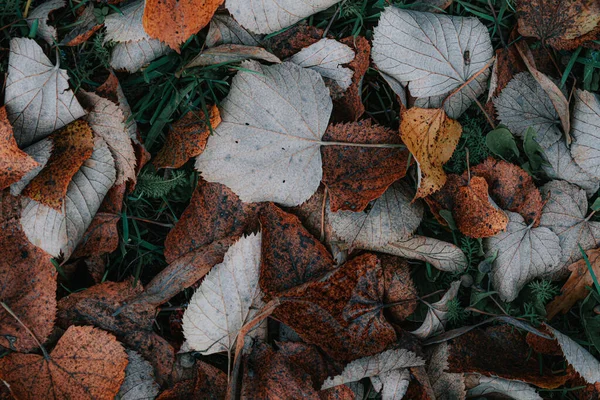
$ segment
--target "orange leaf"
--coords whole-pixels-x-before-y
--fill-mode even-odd
[[[208,24],[218,7],[225,0],[147,0],[145,5],[143,17],[143,25],[144,29],[148,35],[165,43],[170,47],[179,52],[179,47],[183,43],[192,35],[197,33]]]
[[[39,355],[15,353],[9,354],[0,360],[0,378],[7,382],[13,395],[20,399],[89,399],[113,399],[118,392],[125,375],[125,368],[128,362],[127,356],[123,348],[111,334],[89,326],[69,328],[60,339],[52,352],[47,358]]]
[[[12,127],[7,117],[6,106],[0,107],[0,191],[21,179],[25,174],[37,166],[37,162],[24,152],[19,149],[15,140]]]
[[[414,198],[422,198],[441,189],[446,181],[446,175],[442,166],[451,158],[462,133],[462,127],[457,121],[450,119],[442,109],[425,109],[414,107],[402,113],[402,118],[400,126],[400,134],[403,141],[418,163],[419,169],[419,187]]]

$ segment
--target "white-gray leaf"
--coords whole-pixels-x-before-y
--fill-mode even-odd
[[[545,326],[549,329],[558,342],[566,360],[585,381],[590,384],[595,384],[600,383],[600,362],[590,353],[568,336],[563,334],[547,324]]]
[[[544,151],[547,160],[550,165],[542,165],[544,171],[550,178],[557,179],[561,179],[577,185],[585,190],[588,197],[592,196],[598,191],[600,184],[600,179],[594,177],[585,172],[573,159],[569,150],[563,140],[559,140]]]
[[[538,132],[535,139],[543,148],[547,148],[558,141],[562,135],[560,128],[561,124],[559,116],[548,95],[541,86],[529,72],[523,72],[516,75],[506,86],[494,101],[500,122],[508,127],[513,134],[523,137],[528,127],[532,127]]]
[[[583,170],[597,178],[600,179],[600,101],[597,95],[586,91],[577,90],[575,96],[575,104],[573,114],[572,129],[571,134],[574,140],[571,147],[572,155],[575,161]]]
[[[51,155],[53,147],[52,139],[45,138],[23,150],[39,164],[23,176],[19,181],[12,184],[10,189],[13,196],[18,196],[22,191],[38,174],[46,165]]]
[[[403,84],[396,79],[389,75],[381,71],[378,71],[382,77],[388,84],[392,90],[399,98],[401,103],[404,107],[408,107],[406,95],[406,90]]]
[[[292,25],[305,18],[326,9],[340,1],[341,0],[304,0],[300,1],[294,0],[226,0],[226,7],[237,21],[245,28],[255,33],[264,34],[273,33]]]
[[[441,343],[432,349],[427,368],[427,373],[437,400],[464,400],[466,397],[466,392],[464,376],[462,373],[450,373],[445,371],[449,368],[448,357],[448,343]]]
[[[54,131],[85,115],[84,111],[69,88],[67,72],[52,64],[41,48],[34,40],[25,38],[12,38],[10,44],[10,51],[5,93],[5,103],[9,120],[13,126],[15,139],[19,147],[25,147],[47,136]]]
[[[263,66],[253,60],[241,64],[247,71],[240,71],[233,79],[230,92],[222,104],[221,115],[222,121],[209,138],[204,152],[197,158],[196,167],[207,181],[225,184],[245,202],[273,201],[288,206],[299,205],[310,197],[318,188],[322,175],[321,154],[320,149],[321,139],[326,129],[332,109],[332,101],[321,76],[316,72],[289,62],[271,66]]]
[[[347,364],[341,374],[337,376],[327,378],[320,389],[323,390],[347,383],[358,381],[364,378],[376,376],[394,370],[424,365],[425,361],[414,353],[405,349],[392,349],[370,356],[358,359]]]
[[[219,46],[208,48],[197,55],[183,68],[185,69],[195,67],[213,65],[223,63],[232,63],[251,59],[264,61],[272,63],[281,63],[280,59],[271,53],[261,47],[233,44],[226,44]]]
[[[68,187],[65,202],[64,209],[62,213],[27,198],[23,198],[23,210],[21,216],[21,223],[23,230],[30,242],[57,258],[62,253],[67,260],[85,233],[108,191],[114,185],[116,174],[113,157],[103,139],[96,137],[92,156],[85,161],[81,168],[74,176]]]
[[[424,321],[420,327],[417,330],[410,332],[414,335],[421,339],[426,339],[444,332],[448,317],[448,302],[456,298],[461,285],[460,281],[451,282],[451,286],[449,289],[439,301],[430,305]]]
[[[133,73],[137,71],[154,60],[170,51],[168,46],[158,40],[153,39],[149,40],[131,41],[129,42],[119,43],[112,49],[110,64],[115,70],[124,70]]]
[[[35,20],[38,20],[37,34],[48,43],[52,45],[57,38],[57,33],[56,28],[47,24],[49,15],[53,11],[65,6],[66,2],[65,0],[50,0],[41,4],[30,13],[26,20],[29,27],[31,28]]]
[[[160,387],[156,382],[152,365],[147,361],[143,359],[141,355],[134,351],[130,350],[126,350],[129,361],[125,370],[125,378],[116,397],[117,400],[154,400],[159,393]]]
[[[497,254],[490,273],[493,286],[498,292],[501,299],[505,301],[511,301],[515,299],[525,284],[537,277],[550,277],[562,268],[561,259],[561,248],[559,238],[555,233],[546,227],[536,227],[528,226],[520,214],[506,211],[509,221],[506,230],[492,237],[484,239],[484,246],[486,250],[486,258]]]
[[[410,382],[410,373],[408,369],[395,369],[370,378],[372,384],[376,391],[381,394],[381,399],[392,400],[401,400],[406,393]]]
[[[532,386],[520,381],[507,380],[496,377],[489,377],[481,375],[475,378],[478,382],[477,386],[475,386],[468,391],[469,398],[495,394],[499,394],[515,400],[542,400],[542,398]]]
[[[234,19],[228,15],[214,15],[211,21],[205,42],[207,47],[212,47],[224,44],[237,44],[251,46],[260,46],[262,39],[262,35],[257,35],[247,31]]]
[[[106,17],[104,22],[106,29],[106,35],[103,42],[113,41],[119,43],[124,42],[145,40],[149,40],[152,38],[144,31],[142,21],[144,9],[144,0],[138,0],[121,8],[121,13],[116,12],[111,14]]]
[[[586,219],[588,204],[585,191],[577,186],[564,181],[554,180],[540,188],[540,192],[547,201],[543,209],[540,221],[541,225],[549,228],[560,238],[560,246],[562,250],[561,267],[565,267],[582,258],[579,246],[585,251],[597,247],[600,243],[600,222],[590,221]],[[565,268],[561,270],[566,273]]]

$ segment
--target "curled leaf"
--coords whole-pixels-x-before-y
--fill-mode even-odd
[[[225,44],[236,44],[250,46],[260,46],[262,39],[262,35],[256,35],[246,30],[234,19],[228,15],[218,15],[213,16],[211,20],[205,43],[207,47],[213,47]]]
[[[226,44],[208,48],[200,53],[182,68],[187,69],[197,67],[207,66],[225,63],[233,63],[246,60],[257,60],[275,63],[281,63],[280,59],[261,47],[235,44]]]
[[[411,333],[421,339],[426,339],[430,337],[444,332],[445,326],[448,320],[448,302],[456,298],[461,285],[461,281],[456,281],[451,284],[449,289],[439,301],[430,305],[425,319],[420,327]]]

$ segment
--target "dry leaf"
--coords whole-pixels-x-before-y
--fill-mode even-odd
[[[249,60],[241,65],[249,71],[239,71],[233,80],[231,90],[222,104],[221,123],[209,138],[205,151],[197,158],[196,167],[206,180],[225,184],[246,202],[273,201],[289,206],[300,204],[309,198],[317,189],[322,176],[320,145],[331,113],[332,105],[328,91],[318,73],[288,62],[268,67]]]
[[[600,382],[600,362],[592,355],[575,341],[566,335],[563,334],[549,325],[545,325],[550,331],[557,341],[563,353],[565,359],[586,382],[590,384],[596,384]]]
[[[600,167],[596,161],[600,154],[600,135],[598,132],[598,127],[600,123],[600,101],[596,95],[587,91],[577,90],[575,94],[575,104],[573,112],[572,134],[574,141],[571,147],[571,153],[575,161],[585,172],[591,174],[595,179],[600,179]]]
[[[205,355],[221,352],[230,352],[235,346],[238,334],[242,327],[254,318],[263,306],[262,295],[258,284],[261,247],[261,235],[257,234],[241,238],[229,248],[222,263],[212,268],[192,297],[183,317],[183,333],[191,349]]]
[[[457,118],[468,108],[472,101],[484,92],[493,54],[490,36],[485,26],[476,18],[468,18],[405,10],[391,6],[385,9],[374,32],[373,49],[373,59],[379,70],[401,82],[406,83],[412,96],[423,100],[424,104],[416,103],[418,107],[443,107],[451,118]]]
[[[448,226],[447,221],[440,215],[440,211],[444,210],[451,211],[454,209],[458,191],[460,187],[467,185],[467,179],[462,176],[454,174],[449,174],[443,187],[438,191],[424,198],[425,203],[426,202],[434,216],[439,223],[444,226]]]
[[[168,52],[168,47],[158,40],[142,40],[138,41],[130,41],[116,44],[112,50],[110,64],[115,70],[124,70],[130,73],[134,73],[140,70],[140,69],[154,60],[162,56]]]
[[[159,386],[155,381],[152,366],[136,352],[131,350],[126,350],[127,356],[129,361],[125,370],[125,378],[116,397],[116,400],[133,400],[154,399],[158,394],[159,390]]]
[[[417,306],[417,291],[411,276],[411,270],[407,261],[399,257],[385,254],[378,254],[383,271],[385,291],[384,300],[385,304],[399,303],[397,305],[388,308],[387,313],[389,313],[393,321],[398,322],[402,321],[409,317],[415,310]]]
[[[521,215],[513,212],[507,212],[509,220],[506,230],[493,237],[485,239],[484,244],[486,251],[486,258],[496,256],[490,274],[492,284],[502,300],[511,301],[515,299],[525,284],[537,277],[550,277],[562,269],[561,256],[561,247],[558,235],[546,227],[542,226],[535,228],[531,225],[527,225]]]
[[[48,25],[49,14],[54,11],[65,6],[66,4],[66,0],[48,0],[32,10],[26,20],[30,30],[35,21],[37,21],[37,34],[44,40],[52,46],[57,39],[57,35],[56,28]]]
[[[1,234],[0,247],[0,252],[3,256],[0,262],[0,300],[31,330],[38,340],[44,343],[53,329],[56,310],[56,268],[52,265],[50,255],[29,243],[19,225],[20,203],[18,199],[3,191],[0,195],[0,230]],[[4,307],[0,307],[0,346],[15,351],[25,352],[33,350],[38,347],[36,342],[26,330]]]
[[[460,248],[450,243],[433,238],[415,235],[410,238],[389,243],[383,246],[370,249],[372,250],[390,254],[410,259],[415,259],[429,263],[436,268],[443,271],[456,272],[462,272],[468,265],[466,257]]]
[[[500,209],[496,205],[489,196],[488,191],[488,185],[485,179],[474,175],[466,186],[459,187],[454,207],[452,211],[458,228],[464,235],[475,238],[481,238],[493,236],[506,228],[508,221],[507,215]]]
[[[34,160],[38,164],[28,172],[18,181],[12,184],[10,189],[12,196],[18,196],[31,180],[33,180],[46,165],[49,160],[52,153],[52,141],[47,138],[45,138],[24,149],[24,152]]]
[[[399,400],[403,399],[407,391],[410,381],[410,373],[408,368],[401,369],[395,369],[369,378],[370,379],[374,389],[382,395],[381,399],[394,400]]]
[[[569,278],[562,287],[560,295],[556,297],[546,306],[547,314],[547,319],[550,320],[559,313],[566,314],[579,300],[583,300],[589,293],[588,287],[592,287],[594,282],[585,260],[581,259],[568,267],[570,274]],[[593,249],[586,252],[592,269],[596,276],[600,276],[600,249]]]
[[[75,22],[75,25],[71,31],[67,33],[60,43],[62,45],[71,47],[79,45],[85,42],[97,31],[104,25],[102,24],[98,24],[94,12],[94,8],[93,4],[89,3],[77,18]]]
[[[182,69],[228,63],[234,63],[246,60],[255,60],[264,61],[272,63],[281,63],[280,59],[261,47],[233,44],[226,44],[208,48],[197,55],[187,64]]]
[[[451,286],[441,299],[437,302],[430,305],[425,319],[420,327],[411,333],[421,339],[426,339],[444,332],[445,326],[448,320],[448,303],[456,298],[461,285],[461,281],[456,281],[451,283]]]
[[[330,205],[332,211],[346,210],[358,212],[364,210],[370,201],[375,200],[383,194],[391,184],[405,175],[408,168],[409,155],[407,150],[399,148],[371,148],[348,146],[324,146],[321,150],[323,161],[323,175],[322,182],[327,186],[330,197]],[[374,124],[369,119],[357,122],[344,124],[330,125],[325,133],[323,139],[329,141],[354,143],[383,144],[400,144],[401,142],[397,134],[390,129]]]
[[[34,169],[38,164],[35,160],[26,153],[19,149],[15,140],[12,127],[7,117],[6,106],[0,107],[0,190],[3,190],[14,183],[19,181],[23,177],[30,171]]]
[[[440,189],[446,181],[446,176],[442,166],[451,158],[462,133],[462,127],[458,122],[449,118],[443,110],[437,109],[430,109],[412,108],[402,114],[400,129],[400,136],[415,159],[419,168],[418,182],[419,186],[415,198],[425,197]]]
[[[467,381],[473,385],[468,392],[468,397],[474,397],[499,394],[515,400],[542,400],[542,398],[533,387],[517,380],[508,380],[496,377],[488,377],[481,375],[476,375],[474,374],[467,377]]]
[[[0,378],[8,384],[13,395],[21,399],[63,398],[82,399],[114,399],[124,379],[127,356],[123,348],[112,335],[89,326],[83,327],[71,327],[66,331],[50,354],[46,357],[34,354],[11,353],[0,360]]]
[[[585,190],[588,197],[593,196],[598,190],[600,186],[600,178],[594,177],[576,163],[573,158],[569,149],[563,141],[559,140],[553,145],[544,150],[546,159],[550,165],[542,165],[543,170],[550,178],[557,179],[561,179],[577,185]],[[571,145],[571,149],[579,148],[576,142]]]
[[[449,352],[449,345],[446,343],[441,343],[432,350],[427,367],[427,373],[433,390],[437,400],[466,400],[465,378],[463,374],[449,373],[445,371],[449,368],[448,360]]]
[[[213,15],[219,6],[225,0],[146,0],[143,17],[143,27],[150,37],[157,39],[165,43],[173,49],[179,52],[179,47],[191,36],[197,33],[209,23]]]
[[[8,76],[6,81],[5,98],[6,111],[14,129],[16,142],[21,147],[25,147],[47,136],[54,131],[85,115],[84,111],[77,101],[68,85],[68,76],[66,70],[60,69],[58,65],[53,65],[43,52],[41,47],[32,39],[22,38],[12,38],[8,69]]]
[[[206,47],[213,47],[225,44],[236,44],[250,46],[260,46],[262,41],[262,35],[257,35],[247,31],[234,19],[228,15],[214,15],[211,21],[205,42]]]
[[[547,201],[544,207],[541,219],[541,225],[550,228],[559,238],[562,251],[561,262],[561,272],[566,272],[565,267],[581,259],[582,255],[579,246],[585,251],[598,246],[600,242],[600,222],[590,221],[585,217],[588,210],[588,204],[585,191],[576,186],[564,181],[552,181],[543,186],[540,190]]]
[[[292,0],[266,0],[259,2],[251,2],[250,4],[245,0],[226,0],[226,6],[234,18],[245,28],[254,33],[265,34],[273,33],[288,27],[305,18],[324,10],[337,3],[340,0],[308,0],[300,2]]]

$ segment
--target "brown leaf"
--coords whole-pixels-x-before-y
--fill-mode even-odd
[[[481,238],[493,236],[499,232],[505,229],[508,223],[508,216],[493,203],[490,198],[488,192],[488,185],[485,179],[481,177],[473,176],[468,184],[459,188],[453,212],[454,219],[460,232],[467,236],[474,238]]]
[[[197,361],[197,370],[194,387],[194,391],[197,399],[201,397],[208,400],[220,400],[225,398],[227,389],[227,375],[222,371],[211,365],[201,361]]]
[[[14,137],[12,126],[8,120],[5,106],[0,107],[0,191],[21,179],[25,174],[37,166],[37,162],[19,148]]]
[[[595,0],[533,0],[531,1],[521,1],[517,2],[518,21],[519,33],[524,36],[531,36],[540,39],[542,43],[547,44],[559,50],[572,50],[593,40],[597,39],[600,34],[600,3]]]
[[[439,223],[447,227],[447,221],[440,215],[440,211],[444,210],[451,211],[454,209],[456,199],[458,194],[459,188],[467,184],[467,179],[455,174],[449,174],[447,178],[446,182],[440,190],[424,198],[431,211]]]
[[[475,176],[480,176],[484,178],[488,184],[490,196],[498,205],[501,209],[519,213],[525,220],[528,225],[535,221],[534,227],[537,227],[543,206],[541,196],[530,175],[520,167],[502,160],[496,160],[490,157],[480,164],[471,169],[471,174]]]
[[[403,302],[390,308],[387,311],[394,321],[399,322],[403,321],[414,312],[417,306],[417,292],[410,274],[411,273],[409,265],[407,261],[399,257],[385,254],[378,254],[383,272],[385,292],[384,299],[385,304],[389,304],[399,302]]]
[[[462,127],[457,121],[450,119],[442,109],[425,109],[414,107],[402,113],[400,128],[400,135],[409,150],[413,155],[419,166],[419,186],[415,198],[425,197],[439,190],[446,181],[446,176],[442,166],[451,158],[462,133]]]
[[[587,287],[592,287],[594,283],[593,278],[588,268],[585,259],[580,259],[569,266],[570,276],[561,289],[561,294],[553,299],[546,307],[548,321],[558,314],[565,314],[574,306],[576,302],[585,298],[589,293]],[[600,276],[600,249],[594,249],[586,251],[586,253],[593,271],[596,276]]]
[[[92,154],[94,144],[92,131],[90,127],[85,121],[77,120],[51,135],[49,139],[52,143],[52,153],[46,165],[21,193],[23,195],[54,209],[62,212],[68,187],[73,177],[84,163]]]
[[[164,146],[153,160],[153,164],[158,168],[178,168],[184,165],[190,158],[201,154],[205,147],[211,131],[207,123],[205,114],[201,111],[190,111],[174,124],[173,124],[167,136]],[[217,107],[214,105],[209,109],[210,121],[210,126],[214,129],[220,124],[221,118]]]
[[[331,209],[334,213],[339,210],[362,211],[366,208],[369,202],[381,196],[391,184],[405,175],[408,167],[409,154],[407,150],[398,148],[370,148],[350,146],[322,146],[321,151],[323,159],[323,175],[322,182],[329,188]],[[323,138],[324,141],[375,144],[402,144],[398,135],[391,130],[375,124],[368,120],[358,122],[333,125],[329,126]]]
[[[34,334],[40,342],[44,342],[52,331],[56,314],[56,270],[51,261],[51,256],[28,241],[21,229],[19,224],[20,212],[20,199],[14,197],[5,191],[0,193],[0,255],[0,301],[4,302],[8,307]],[[0,346],[17,351],[26,352],[37,348],[37,344],[26,330],[4,307],[0,307]]]
[[[125,375],[125,368],[127,364],[127,356],[123,348],[112,335],[92,327],[70,327],[61,338],[49,357],[32,354],[11,353],[0,360],[0,378],[7,382],[13,395],[20,399],[94,399],[113,399],[118,392]]]
[[[120,338],[121,341],[130,348],[138,352],[147,360],[152,364],[158,382],[164,384],[170,382],[175,356],[174,348],[165,339],[154,332],[150,331],[138,331],[132,332]]]
[[[153,38],[160,40],[173,49],[179,52],[180,45],[186,41],[190,36],[195,34],[207,25],[220,4],[224,2],[222,0],[148,0],[145,5],[143,17],[143,26],[146,33]]]
[[[303,24],[298,24],[283,32],[274,36],[266,41],[266,47],[279,58],[283,60],[289,57],[303,49],[317,42],[322,39],[324,31],[316,27]]]

